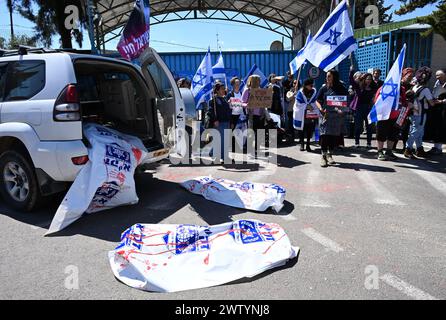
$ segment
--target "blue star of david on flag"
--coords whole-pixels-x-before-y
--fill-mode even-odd
[[[397,59],[390,70],[375,102],[368,116],[368,123],[374,123],[389,119],[390,115],[392,111],[398,111],[400,107],[399,101],[400,91],[400,83],[402,75],[402,72],[404,65],[406,46],[405,43]]]
[[[207,102],[211,99],[212,95],[212,90],[213,76],[210,51],[208,48],[208,51],[197,70],[192,80],[192,91],[197,109],[201,108],[203,103]]]
[[[329,38],[324,41],[329,44],[330,44],[330,48],[332,46],[337,46],[337,40],[342,34],[342,33],[337,31],[335,27],[334,29],[330,29],[330,34]]]
[[[198,70],[195,77],[194,77],[192,82],[193,86],[203,86],[204,83],[203,80],[205,81],[206,79],[206,74],[201,73],[201,70]]]
[[[398,91],[398,84],[396,84],[394,83],[392,78],[390,78],[389,81],[385,82],[383,85],[381,93],[382,99],[385,100],[389,97],[397,97]],[[390,92],[386,93],[385,90],[387,87],[391,87]]]

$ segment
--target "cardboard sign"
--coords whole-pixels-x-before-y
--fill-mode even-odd
[[[243,107],[241,99],[237,98],[230,98],[229,102],[232,109],[238,109]]]
[[[273,89],[271,88],[259,88],[257,89],[250,89],[250,94],[248,102],[248,108],[271,108],[272,104]]]
[[[347,96],[327,96],[327,106],[340,107],[347,107],[348,105]]]

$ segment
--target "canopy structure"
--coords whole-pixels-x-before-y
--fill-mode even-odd
[[[295,40],[297,37],[304,38],[307,32],[315,24],[320,25],[319,21],[327,16],[330,8],[330,0],[197,0],[150,0],[151,8],[151,25],[176,21],[195,19],[207,19],[231,21],[252,25],[275,32],[287,38]],[[85,7],[91,15],[96,15],[96,24],[92,23],[97,44],[99,47],[112,40],[119,37],[133,9],[135,0],[83,0]],[[299,43],[303,39],[297,39]]]

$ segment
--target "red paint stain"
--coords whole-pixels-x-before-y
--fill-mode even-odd
[[[204,262],[207,266],[209,263],[209,253],[204,260]]]
[[[141,150],[136,148],[132,148],[132,151],[138,163],[140,162],[142,156],[142,152]]]

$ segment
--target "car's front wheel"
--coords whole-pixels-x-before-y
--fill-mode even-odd
[[[20,153],[13,150],[4,152],[0,156],[0,193],[7,204],[19,210],[30,211],[34,208],[41,198],[37,179],[34,172],[34,168],[30,161]]]

